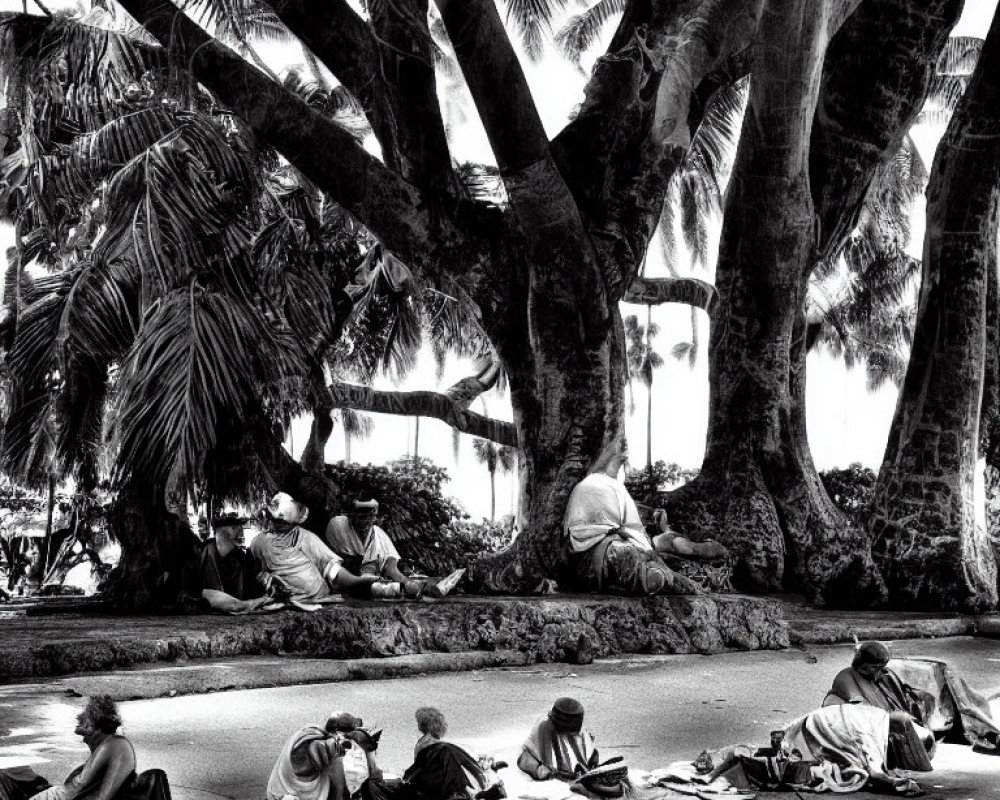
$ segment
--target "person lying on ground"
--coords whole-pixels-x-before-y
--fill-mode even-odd
[[[234,613],[246,613],[262,609],[268,605],[279,607],[267,594],[264,586],[258,579],[260,570],[255,560],[243,545],[244,527],[249,518],[225,513],[212,519],[213,537],[205,541],[200,552],[201,597],[214,609]]]
[[[943,661],[925,658],[894,659],[891,668],[889,648],[877,640],[858,644],[851,665],[837,674],[822,704],[863,703],[886,710],[906,713],[919,725],[931,729],[949,741],[970,743],[979,753],[1000,754],[1000,729],[992,718],[988,701],[972,689],[962,677]]]
[[[308,725],[291,735],[285,742],[270,774],[266,791],[267,800],[282,800],[288,796],[300,800],[345,800],[346,783],[343,758],[348,744],[353,744],[344,735],[362,726],[362,720],[344,712],[336,712],[330,715],[323,726]]]
[[[590,474],[572,489],[564,519],[567,541],[564,552],[570,586],[587,591],[617,591],[632,595],[685,594],[701,593],[701,589],[690,579],[671,570],[656,553],[642,523],[637,506],[617,476],[627,457],[627,446],[622,438],[610,441],[592,467]]]
[[[573,780],[598,766],[599,758],[592,733],[583,728],[584,708],[580,702],[572,698],[563,697],[556,700],[547,716],[537,722],[523,745],[517,763],[518,768],[536,780],[547,780],[551,778]]]
[[[292,603],[301,607],[312,609],[312,604],[332,601],[337,593],[345,592],[358,597],[399,599],[404,596],[404,587],[396,582],[385,582],[375,575],[356,576],[342,568],[341,560],[317,535],[300,526],[308,517],[308,509],[285,493],[279,492],[271,500],[266,508],[266,527],[251,543],[251,552],[263,570],[260,580],[266,586],[274,579],[282,581],[289,590]]]
[[[657,532],[652,537],[652,545],[657,552],[680,556],[686,558],[698,558],[708,560],[721,560],[726,558],[729,553],[728,549],[714,539],[710,539],[703,542],[694,541],[682,535],[671,529],[666,509],[658,508],[653,511],[653,522],[654,528]]]
[[[112,800],[122,792],[127,792],[136,779],[136,762],[134,750],[130,742],[117,731],[121,724],[121,719],[116,705],[109,695],[97,695],[89,698],[84,709],[77,717],[77,725],[74,732],[81,737],[91,752],[85,763],[73,770],[62,784],[51,786],[32,796],[32,800]]]
[[[386,532],[377,524],[379,505],[375,499],[353,501],[349,506],[348,514],[332,517],[325,530],[325,542],[342,560],[342,567],[356,575],[376,575],[387,581],[396,581],[404,585],[408,597],[418,597],[424,590],[430,597],[444,597],[457,583],[466,570],[457,570],[444,578],[412,579],[400,570],[400,556],[393,542]]]

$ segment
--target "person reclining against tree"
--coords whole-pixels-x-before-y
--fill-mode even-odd
[[[78,715],[75,733],[81,737],[91,752],[85,763],[73,770],[62,784],[53,785],[28,770],[21,770],[27,775],[17,776],[17,771],[0,770],[0,795],[7,800],[24,800],[30,796],[33,800],[113,800],[124,796],[133,797],[137,781],[135,770],[136,762],[134,750],[130,742],[117,732],[121,722],[117,706],[107,694],[89,697],[82,712]]]
[[[637,506],[617,476],[627,457],[627,446],[622,438],[607,444],[586,478],[574,487],[569,499],[564,520],[568,540],[565,552],[569,583],[583,590],[616,591],[638,595],[700,593],[700,589],[693,581],[672,571],[655,552],[641,520]]]
[[[518,768],[536,780],[547,780],[551,778],[573,780],[598,766],[599,758],[592,733],[583,728],[584,709],[581,703],[573,698],[563,697],[556,700],[548,714],[537,722],[523,745],[517,763]]]
[[[941,660],[921,658],[897,659],[890,668],[890,651],[882,642],[868,641],[858,644],[851,666],[839,671],[823,702],[824,706],[843,703],[864,703],[892,712],[905,712],[918,725],[944,735],[947,741],[968,742],[979,752],[1000,754],[1000,729],[993,720],[988,701],[969,687],[965,680]]]
[[[347,514],[333,517],[328,523],[325,534],[325,542],[342,560],[342,567],[356,575],[376,575],[386,580],[402,582],[408,598],[419,598],[424,591],[431,597],[443,597],[454,587],[465,573],[464,569],[457,570],[444,578],[412,579],[399,569],[400,556],[394,544],[386,532],[377,523],[379,504],[375,499],[352,501]]]
[[[344,592],[361,597],[384,598],[394,599],[403,597],[403,589],[399,583],[381,581],[379,577],[372,575],[356,576],[341,568],[341,560],[318,536],[301,526],[308,516],[308,509],[286,493],[278,492],[266,506],[267,523],[263,531],[253,539],[250,550],[253,556],[261,566],[263,573],[259,578],[264,585],[277,578],[288,588],[293,606],[314,611],[315,603],[333,602],[337,593]]]
[[[203,543],[200,555],[201,596],[213,609],[234,613],[246,613],[261,609],[267,606],[280,607],[266,592],[258,577],[261,571],[256,561],[243,545],[243,527],[249,519],[233,514],[225,514],[214,517],[211,523],[214,536]]]

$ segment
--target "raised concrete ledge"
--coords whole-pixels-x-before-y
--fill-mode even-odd
[[[78,614],[0,619],[0,681],[12,682],[37,677],[120,669],[157,662],[267,654],[297,654],[341,660],[427,653],[502,652],[525,663],[561,661],[584,662],[591,658],[627,653],[676,654],[783,648],[790,643],[780,601],[736,595],[710,595],[645,598],[560,595],[540,598],[456,598],[443,601],[392,604],[349,601],[313,613],[287,612],[261,616],[196,615],[176,617],[130,617]]]

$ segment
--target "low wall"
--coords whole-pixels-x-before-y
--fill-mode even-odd
[[[558,595],[544,598],[461,598],[417,603],[371,603],[348,601],[313,613],[289,612],[243,617],[205,614],[173,617],[127,617],[78,614],[0,619],[0,681],[82,672],[121,669],[152,662],[274,653],[291,653],[330,658],[364,658],[440,652],[502,651],[523,653],[525,663],[563,661],[586,663],[593,658],[626,653],[676,654],[787,648],[788,632],[780,601],[735,595],[711,595],[645,598]]]

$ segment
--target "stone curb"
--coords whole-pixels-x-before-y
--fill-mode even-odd
[[[79,673],[125,670],[145,664],[248,656],[296,654],[339,661],[423,654],[486,653],[517,651],[528,662],[588,663],[593,658],[630,653],[678,654],[785,648],[790,641],[779,601],[730,594],[645,598],[585,596],[554,596],[542,598],[468,598],[417,604],[391,604],[348,602],[309,614],[288,612],[252,617],[196,616],[177,618],[129,618],[94,615],[33,620],[27,627],[22,620],[6,619],[0,625],[0,683]]]

